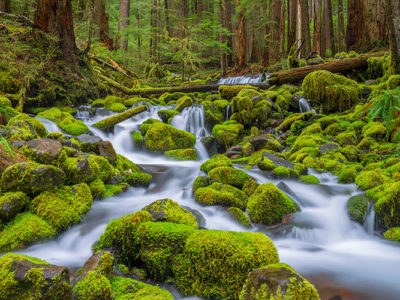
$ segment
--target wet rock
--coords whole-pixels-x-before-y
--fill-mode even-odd
[[[201,142],[204,146],[206,149],[210,157],[218,153],[218,149],[216,140],[214,137],[210,136],[206,137],[201,138]]]
[[[98,151],[100,155],[101,156],[105,157],[111,164],[114,164],[117,158],[117,155],[115,150],[111,142],[107,141],[102,141],[98,143]]]
[[[72,291],[69,280],[69,270],[65,267],[51,265],[44,261],[26,256],[9,253],[0,258],[0,278],[2,285],[1,295],[3,299],[72,299]]]
[[[332,143],[327,143],[323,145],[321,145],[319,149],[320,149],[321,154],[325,154],[332,151],[336,150],[340,147],[336,144]]]
[[[255,137],[250,140],[250,142],[253,146],[255,151],[257,151],[261,149],[273,150],[278,152],[282,150],[282,145],[274,138],[270,136],[265,135],[261,135]]]
[[[41,139],[35,139],[27,142],[26,147],[25,154],[34,160],[40,163],[47,164],[53,164],[58,158],[62,150],[62,146],[60,142],[46,138]]]
[[[0,197],[0,223],[1,221],[5,223],[13,219],[18,213],[22,211],[24,207],[28,204],[29,200],[29,198],[24,193],[20,192],[16,192],[16,193],[11,192],[5,194]]]
[[[85,278],[87,274],[91,271],[101,270],[101,273],[107,277],[107,278],[111,278],[113,270],[113,266],[114,258],[110,252],[106,251],[99,251],[92,255],[85,263],[82,268],[78,270],[73,279],[73,283],[80,281]]]
[[[228,156],[226,157],[232,158],[232,157],[237,155],[241,156],[243,149],[243,147],[241,146],[234,146],[230,148],[226,151],[225,155]]]
[[[292,169],[294,168],[294,164],[291,162],[287,160],[281,158],[271,153],[269,153],[265,152],[264,154],[263,152],[263,157],[265,157],[272,161],[275,165],[280,166],[286,167],[287,168]]]
[[[296,200],[298,199],[298,198],[295,192],[284,182],[280,182],[277,186],[280,190],[284,192],[291,197]]]
[[[77,137],[77,138],[81,145],[82,150],[86,152],[93,152],[97,154],[99,154],[98,147],[99,147],[99,143],[103,140],[100,137],[88,134],[82,134]]]

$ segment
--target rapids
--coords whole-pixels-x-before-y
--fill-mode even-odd
[[[207,152],[200,142],[200,138],[209,134],[204,123],[204,113],[201,106],[193,106],[185,110],[173,120],[173,125],[196,134],[198,141],[196,145],[199,153],[200,161],[173,161],[161,156],[135,150],[130,133],[149,117],[158,119],[157,110],[166,108],[152,107],[147,111],[116,126],[113,133],[106,133],[91,126],[97,121],[103,118],[106,113],[100,109],[93,118],[87,118],[86,112],[81,115],[94,134],[112,142],[117,152],[127,157],[152,174],[154,179],[149,188],[130,188],[124,193],[94,203],[90,212],[86,215],[81,223],[72,227],[54,240],[32,246],[20,252],[44,259],[54,264],[66,266],[75,269],[83,265],[85,261],[91,254],[91,247],[96,242],[110,220],[138,210],[157,199],[170,198],[200,215],[202,219],[201,226],[210,229],[241,231],[261,231],[271,236],[277,246],[281,261],[290,264],[301,274],[313,282],[319,291],[322,299],[329,299],[336,295],[340,295],[342,299],[398,299],[400,295],[400,249],[398,245],[381,239],[374,231],[374,212],[372,206],[364,227],[350,220],[346,213],[346,203],[351,196],[360,193],[354,184],[337,184],[337,178],[327,173],[321,174],[309,171],[320,179],[321,183],[317,185],[309,185],[293,180],[285,180],[285,191],[301,206],[301,212],[295,214],[292,224],[286,225],[276,228],[257,226],[247,229],[236,223],[222,207],[204,207],[195,202],[190,189],[195,178],[202,173],[199,169],[202,162],[208,158]],[[267,178],[263,172],[254,169],[246,171],[261,183],[272,181],[281,186],[283,181]],[[41,120],[50,132],[58,130],[52,122]],[[175,290],[176,299],[183,299]]]

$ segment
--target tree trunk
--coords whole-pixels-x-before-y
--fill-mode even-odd
[[[0,0],[0,12],[10,13],[10,0]]]
[[[281,58],[285,56],[285,27],[286,29],[285,23],[286,11],[285,0],[281,0],[280,3],[280,11],[279,37],[280,56]]]
[[[400,2],[397,0],[387,0],[387,14],[389,22],[390,38],[391,60],[392,69],[394,74],[400,74]]]
[[[301,35],[300,39],[301,49],[301,57],[305,58],[309,56],[311,49],[310,27],[309,9],[308,0],[299,0],[300,16],[300,31]]]
[[[158,63],[158,12],[158,1],[154,0],[153,3],[151,10],[151,25],[150,46],[150,56],[154,62]]]
[[[105,8],[104,0],[93,0],[92,15],[94,26],[94,30],[93,34],[96,39],[102,42],[106,45],[108,49],[113,50],[113,41],[109,35],[109,18]]]
[[[224,24],[225,30],[226,28],[229,33],[233,33],[232,20],[232,5],[231,0],[225,0],[224,20]],[[227,67],[229,67],[233,65],[233,55],[232,57],[233,49],[233,36],[229,36],[227,39],[227,48],[231,50],[231,53],[227,54]]]
[[[222,49],[220,49],[220,66],[223,74],[225,74],[227,69],[227,59],[225,51]],[[224,5],[222,0],[219,0],[218,3],[218,16],[219,22],[222,26],[224,22]],[[221,44],[225,42],[225,38],[221,32],[219,32],[218,35],[218,40]]]
[[[338,14],[337,33],[337,37],[338,35],[337,42],[338,52],[344,51],[345,49],[345,36],[344,17],[343,4],[343,0],[338,0]]]
[[[245,18],[244,13],[241,9],[238,16],[238,21],[236,31],[236,46],[237,50],[236,57],[236,69],[240,70],[244,69],[244,68],[246,64],[246,40],[245,33],[246,35],[245,26]],[[240,0],[237,0],[237,4],[239,7],[240,3]]]
[[[321,12],[320,0],[314,0],[312,10],[313,8],[313,21],[314,25],[313,40],[313,51],[318,52],[316,53],[321,53],[321,24],[322,24],[321,20],[321,16],[320,12]]]
[[[75,42],[75,38],[72,15],[71,0],[38,0],[37,8],[35,16],[35,24],[42,30],[48,33],[56,35],[59,37],[63,58],[73,66],[77,66],[77,50]]]
[[[331,54],[334,55],[336,52],[333,23],[332,17],[332,4],[331,0],[324,0],[324,19],[325,31],[324,33],[326,37],[326,47],[331,50]]]
[[[169,4],[168,0],[164,0],[164,6],[165,22],[166,30],[169,36],[171,36],[170,16],[169,5]]]
[[[288,36],[287,40],[288,42],[288,46],[287,53],[289,53],[291,48],[296,44],[297,23],[298,8],[297,1],[298,0],[288,0],[289,9],[288,12]]]
[[[118,29],[118,34],[117,43],[119,48],[125,50],[129,49],[128,48],[128,35],[127,30],[129,26],[130,6],[130,0],[120,0],[119,12]]]
[[[349,0],[348,7],[348,19],[346,41],[347,48],[357,51],[366,51],[375,47],[387,44],[388,36],[388,27],[385,8],[386,6],[386,0]]]
[[[263,60],[264,66],[269,66],[276,63],[279,58],[280,44],[279,46],[280,36],[279,28],[280,30],[281,11],[281,7],[284,1],[280,0],[275,0],[271,2],[270,12],[270,16],[267,22],[266,31],[267,43],[265,48]]]

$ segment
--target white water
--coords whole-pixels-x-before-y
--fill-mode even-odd
[[[233,221],[225,209],[218,207],[203,207],[194,201],[191,190],[194,179],[202,173],[198,170],[202,161],[178,162],[169,160],[162,156],[157,156],[135,150],[130,135],[131,130],[136,129],[146,118],[158,118],[157,113],[158,107],[152,107],[149,111],[118,125],[113,134],[107,134],[92,127],[92,131],[104,139],[112,142],[117,152],[142,165],[145,170],[153,174],[154,180],[148,189],[138,188],[131,188],[125,193],[94,203],[92,209],[85,217],[82,223],[71,228],[55,240],[32,246],[21,252],[39,257],[55,264],[67,266],[74,268],[80,267],[91,254],[91,247],[99,237],[110,220],[138,210],[155,200],[169,197],[183,205],[200,213],[205,220],[203,226],[207,228],[238,231],[261,231],[271,235],[278,249],[281,261],[286,262],[315,283],[320,292],[322,299],[328,299],[335,295],[341,295],[343,299],[398,299],[400,294],[398,279],[400,275],[400,251],[399,244],[387,242],[373,235],[373,210],[366,221],[371,224],[366,229],[348,218],[345,209],[347,200],[358,192],[355,186],[338,184],[334,176],[327,174],[314,174],[320,178],[321,185],[309,185],[294,181],[284,181],[295,194],[295,198],[302,210],[294,215],[293,226],[286,226],[280,231],[268,231],[264,226],[255,226],[250,229],[244,228]],[[185,110],[172,122],[176,127],[188,129],[200,135],[208,134],[199,118],[201,107]],[[261,183],[271,181],[278,185],[279,181],[267,178],[261,171],[251,170],[247,171]],[[87,123],[92,124],[103,117],[97,116]],[[189,119],[196,123],[188,127]],[[202,160],[207,159],[206,154],[201,154]]]
[[[311,107],[308,101],[304,98],[300,98],[299,101],[299,109],[301,113],[312,112],[315,114],[315,110],[311,108]]]
[[[229,77],[219,79],[218,83],[216,84],[225,85],[235,85],[254,84],[258,84],[267,83],[269,75],[265,73],[264,74],[252,75],[243,76]]]

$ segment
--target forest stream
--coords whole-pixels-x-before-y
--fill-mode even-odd
[[[374,233],[374,212],[371,208],[363,227],[350,220],[346,212],[346,202],[353,195],[360,193],[355,184],[338,184],[336,177],[328,173],[310,172],[321,180],[319,185],[308,185],[295,180],[281,180],[268,178],[261,170],[245,170],[260,183],[272,182],[284,190],[300,206],[301,211],[295,214],[292,221],[277,228],[269,228],[254,225],[250,228],[246,228],[235,222],[224,208],[217,206],[206,207],[197,203],[192,196],[192,185],[196,177],[201,175],[200,166],[209,156],[199,139],[209,134],[204,123],[204,114],[202,106],[194,106],[187,108],[173,119],[172,125],[196,134],[197,138],[196,148],[199,155],[199,161],[173,161],[166,158],[135,149],[129,133],[136,128],[147,118],[159,119],[157,112],[161,107],[150,106],[150,110],[115,126],[114,133],[106,133],[90,125],[112,113],[99,109],[94,117],[90,117],[87,111],[80,111],[77,116],[84,120],[94,134],[112,143],[117,152],[132,160],[154,176],[149,188],[129,188],[126,192],[94,203],[90,212],[86,215],[81,223],[72,227],[54,240],[34,245],[22,251],[22,253],[41,258],[53,264],[66,266],[72,269],[78,269],[92,255],[92,246],[99,238],[109,221],[140,209],[158,199],[171,198],[197,215],[200,220],[200,226],[209,229],[216,229],[236,231],[260,231],[269,235],[277,247],[281,261],[289,264],[316,286],[322,299],[396,299],[400,293],[398,282],[400,275],[400,252],[395,244],[384,240]],[[50,121],[41,119],[49,132],[58,131],[57,126]],[[174,289],[173,294],[178,299],[195,299],[183,298]],[[338,294],[342,298],[332,298]]]

